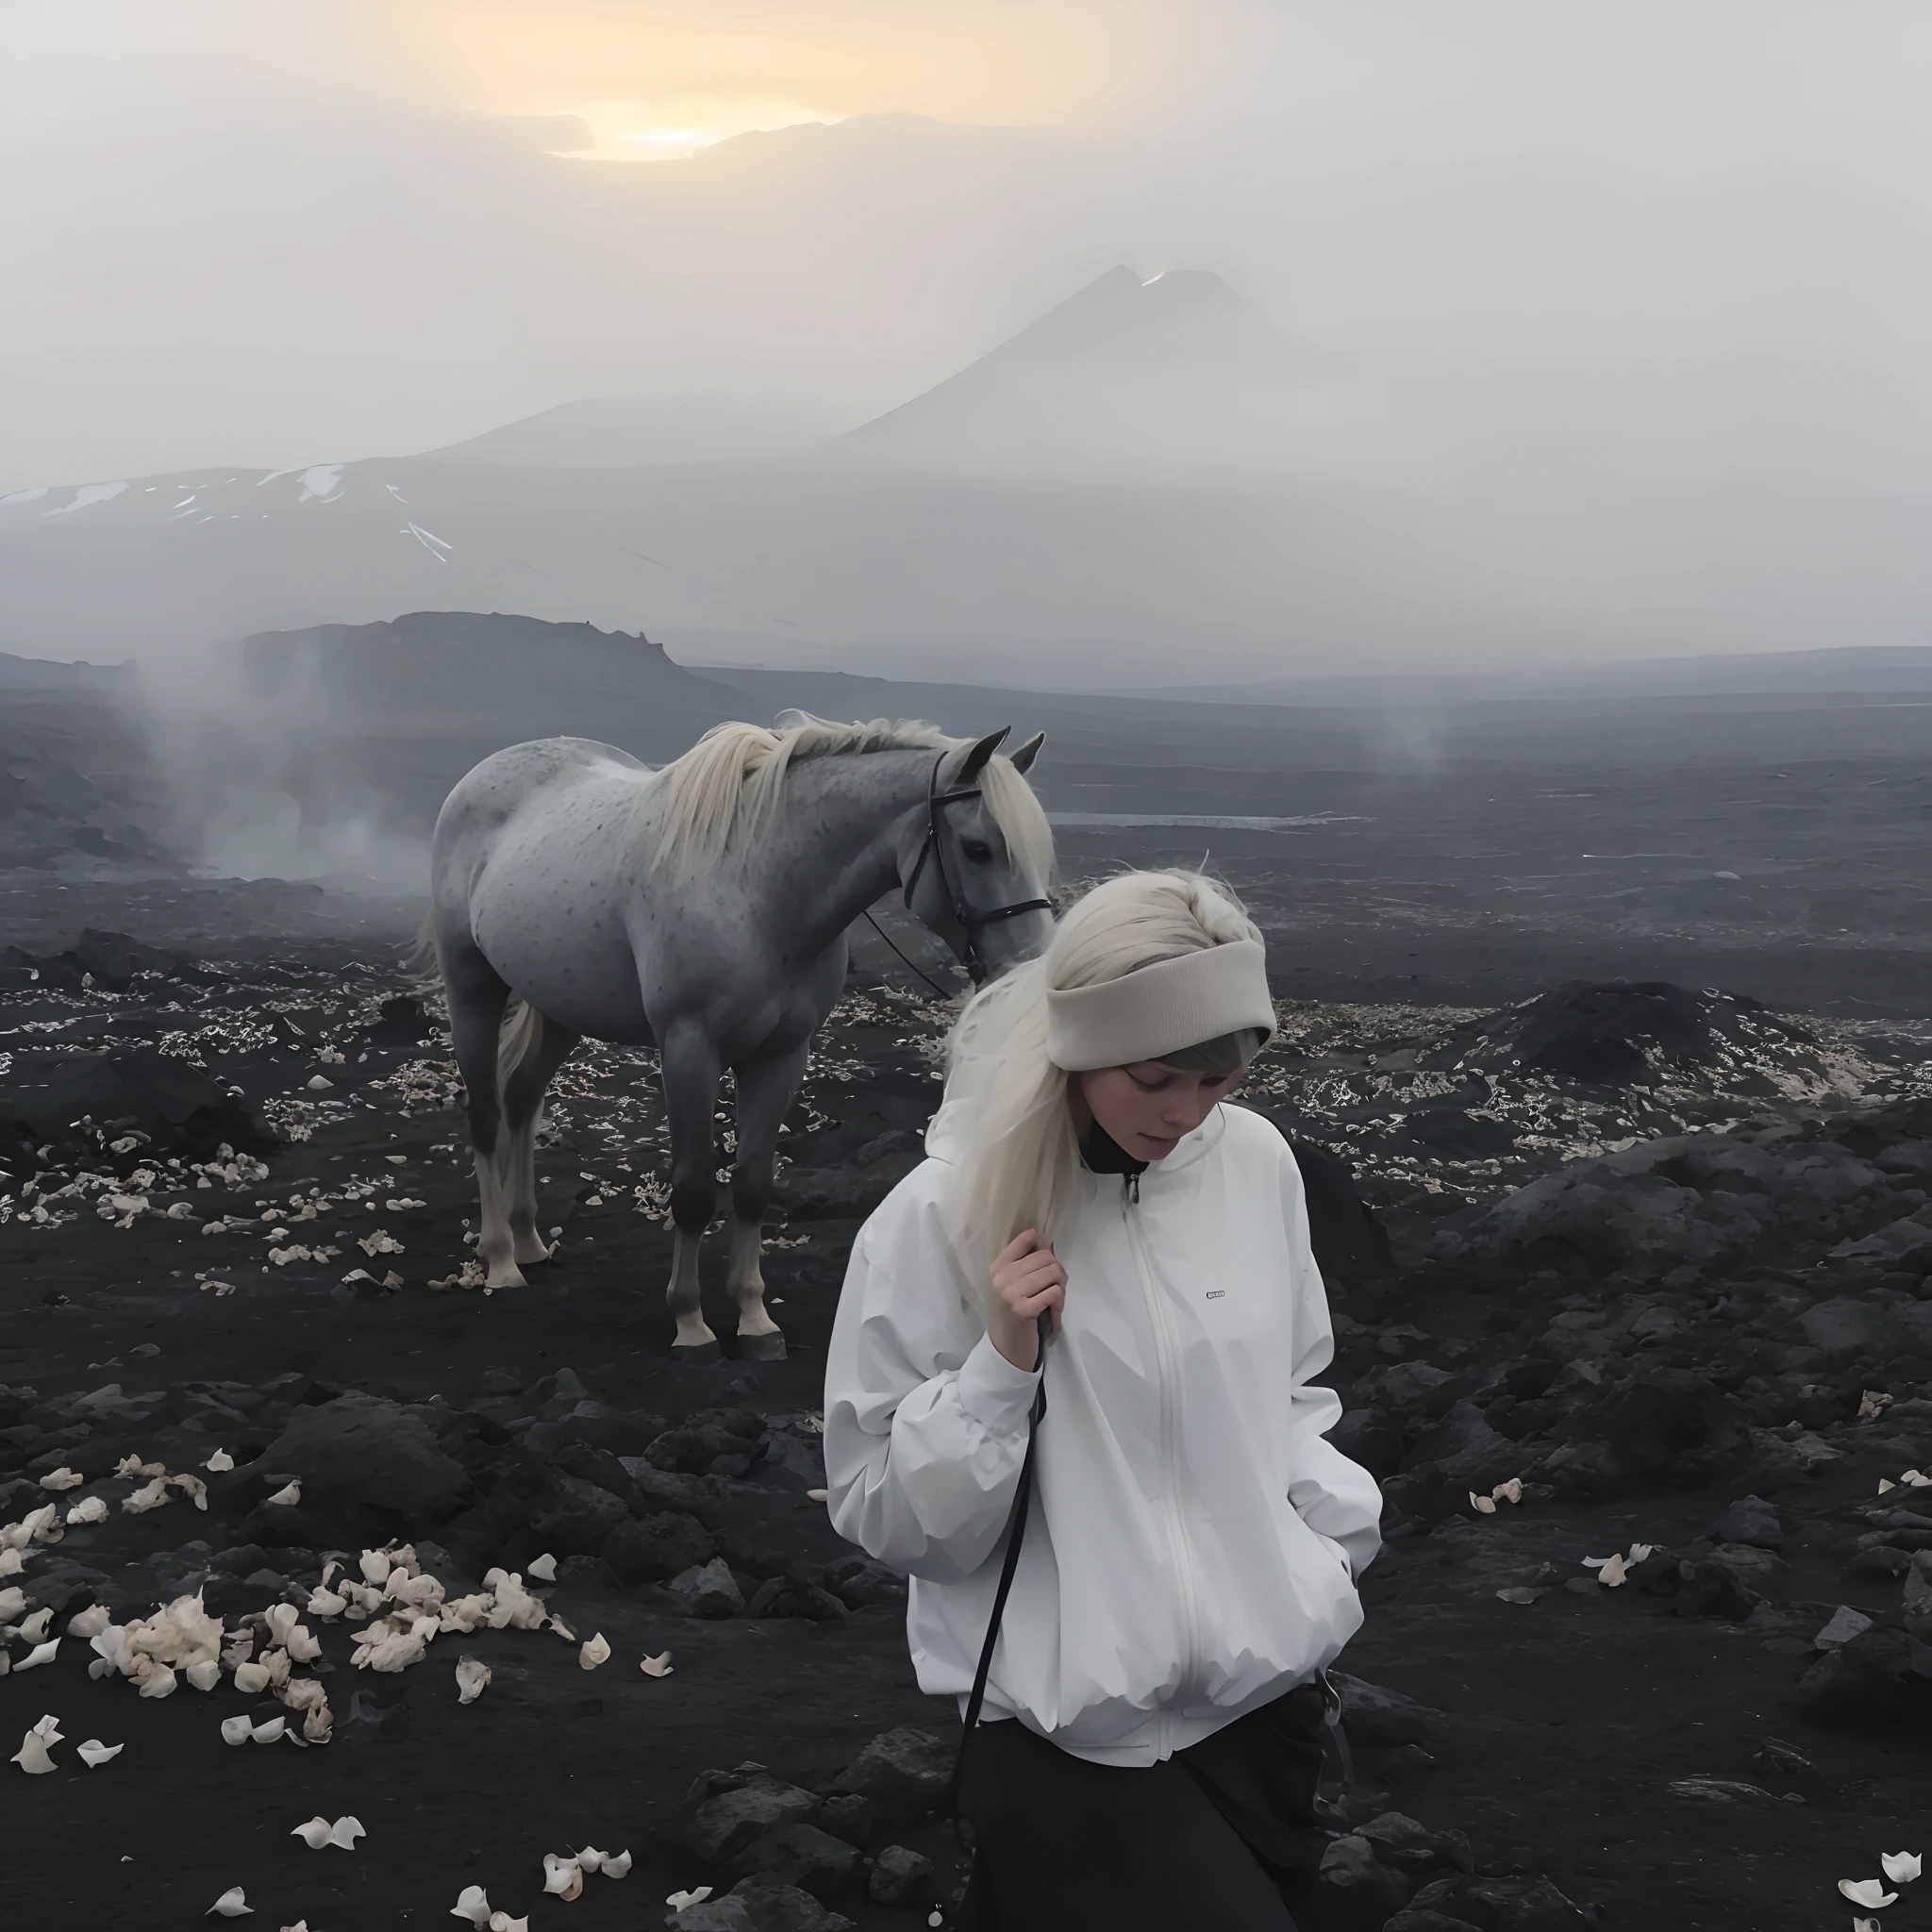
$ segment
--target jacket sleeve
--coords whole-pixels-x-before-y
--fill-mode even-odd
[[[894,1570],[934,1581],[957,1582],[978,1569],[996,1547],[1011,1511],[1039,1374],[1017,1369],[999,1354],[968,1307],[940,1232],[936,1206],[920,1196],[915,1178],[895,1191],[858,1233],[848,1263],[828,1352],[824,1419],[829,1516],[840,1534]]]
[[[1341,1553],[1353,1577],[1360,1577],[1381,1546],[1380,1521],[1382,1499],[1374,1476],[1329,1443],[1325,1437],[1343,1413],[1336,1392],[1310,1380],[1330,1364],[1334,1355],[1333,1329],[1323,1281],[1312,1253],[1301,1175],[1291,1150],[1283,1146],[1284,1209],[1288,1222],[1296,1343],[1291,1386],[1290,1501],[1309,1527]]]

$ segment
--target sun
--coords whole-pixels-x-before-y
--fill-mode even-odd
[[[686,159],[703,149],[739,135],[835,121],[843,117],[819,111],[792,100],[688,97],[657,101],[612,99],[580,103],[561,110],[582,122],[592,136],[589,146],[553,151],[569,159],[628,163]]]

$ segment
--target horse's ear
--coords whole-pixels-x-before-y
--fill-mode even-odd
[[[1009,733],[1012,726],[1008,725],[983,738],[970,747],[953,778],[954,784],[969,784],[975,779]]]
[[[1044,742],[1045,733],[1041,731],[1017,748],[1010,756],[1010,760],[1015,770],[1024,774],[1029,771]]]

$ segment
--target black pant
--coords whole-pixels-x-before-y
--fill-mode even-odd
[[[1071,1756],[1011,1719],[980,1725],[967,1749],[961,1805],[976,1845],[972,1879],[957,1922],[963,1932],[1065,1932],[1087,1925],[1107,1932],[1163,1932],[1196,1926],[1219,1932],[1294,1932],[1326,1840],[1312,1810],[1322,1762],[1323,1697],[1313,1684],[1298,1688],[1192,1747],[1147,1769],[1101,1766]]]

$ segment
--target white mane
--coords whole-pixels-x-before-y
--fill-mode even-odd
[[[908,748],[940,751],[965,743],[921,721],[840,723],[791,710],[775,730],[743,722],[724,723],[707,731],[691,749],[655,774],[648,790],[663,797],[663,816],[652,866],[681,870],[713,858],[736,836],[749,842],[764,836],[783,789],[786,773],[795,760]],[[1053,874],[1053,842],[1047,821],[1024,776],[1004,757],[994,756],[979,775],[986,803],[1016,860],[1043,881]]]

